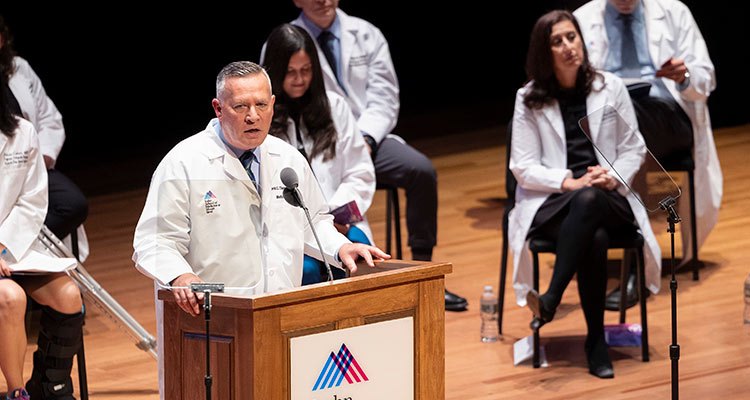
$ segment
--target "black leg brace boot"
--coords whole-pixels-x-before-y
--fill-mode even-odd
[[[45,306],[42,312],[38,342],[38,348],[33,357],[33,365],[32,378],[25,384],[32,400],[45,400],[49,399],[64,400],[74,400],[72,381],[70,375],[73,362],[73,357],[78,351],[81,344],[82,327],[84,319],[83,313],[71,314],[64,314]]]

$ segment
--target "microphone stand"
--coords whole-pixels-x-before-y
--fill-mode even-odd
[[[205,387],[206,391],[205,396],[206,400],[211,400],[212,375],[210,369],[210,311],[212,306],[211,303],[211,293],[224,293],[224,283],[207,283],[201,282],[199,283],[193,283],[189,286],[193,293],[203,292],[204,296],[203,307],[206,326],[205,328],[206,346],[206,374],[204,378]]]
[[[317,234],[312,222],[308,209],[302,200],[302,196],[296,186],[294,187],[288,187],[283,191],[290,191],[292,194],[297,204],[296,205],[302,208],[306,216],[312,232],[316,240],[319,249],[321,253],[321,257],[326,267],[327,272],[328,276],[328,281],[333,281],[334,279],[331,267],[327,261]]]
[[[671,279],[670,283],[671,297],[671,315],[672,337],[672,343],[669,348],[670,352],[671,366],[672,394],[672,399],[677,400],[679,397],[679,388],[678,365],[680,354],[680,347],[677,343],[677,282],[675,276],[675,247],[674,242],[675,224],[681,221],[674,207],[676,200],[670,196],[659,202],[659,207],[668,212],[667,220],[669,224],[668,231],[671,237],[671,256],[670,260],[671,268]]]

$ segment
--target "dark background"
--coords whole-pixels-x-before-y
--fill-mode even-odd
[[[299,15],[291,0],[272,0],[261,6],[259,2],[194,6],[153,4],[52,5],[30,2],[21,6],[0,5],[0,11],[15,37],[15,51],[30,62],[63,115],[68,138],[58,161],[58,168],[72,177],[88,195],[146,186],[157,161],[178,141],[204,128],[213,114],[210,102],[214,95],[214,77],[226,63],[237,60],[258,61],[261,46],[272,28]],[[472,129],[505,125],[511,116],[515,91],[525,82],[524,63],[530,30],[537,17],[554,8],[576,9],[584,0],[558,0],[515,2],[454,2],[425,7],[423,2],[343,0],[339,6],[351,15],[362,17],[379,27],[388,39],[401,88],[401,115],[396,131],[407,140],[446,135]],[[747,60],[749,30],[745,13],[723,5],[732,3],[686,0],[705,38],[716,69],[718,85],[709,102],[714,128],[750,123],[750,113],[743,95],[748,91]],[[502,142],[502,129],[498,129],[498,142]]]

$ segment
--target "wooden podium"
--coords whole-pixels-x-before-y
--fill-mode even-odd
[[[414,400],[436,400],[445,398],[444,331],[444,275],[452,271],[451,263],[422,263],[393,260],[377,262],[375,268],[359,265],[358,273],[349,278],[296,288],[286,291],[248,297],[234,297],[226,295],[212,295],[211,328],[211,373],[213,377],[212,399],[241,399],[286,400],[290,398],[290,338],[408,317],[413,317],[414,357]],[[205,399],[205,320],[202,315],[193,318],[179,308],[170,292],[160,290],[157,297],[164,302],[164,333],[165,399]]]

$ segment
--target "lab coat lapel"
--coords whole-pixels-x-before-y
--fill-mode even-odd
[[[592,88],[592,93],[588,97],[586,101],[587,105],[586,104],[588,127],[588,131],[584,130],[586,134],[593,143],[596,143],[598,137],[603,116],[605,112],[601,109],[605,106],[606,97],[604,92],[608,89],[606,87],[598,89]]]
[[[342,77],[341,81],[348,86],[349,78],[349,69],[351,56],[356,42],[356,38],[357,30],[355,26],[351,26],[348,23],[348,16],[341,11],[338,15],[341,25],[341,57]]]
[[[260,147],[260,184],[262,188],[262,221],[268,221],[267,216],[274,194],[272,188],[275,184],[280,184],[280,180],[275,179],[279,174],[278,168],[280,157],[280,153],[272,148],[266,140]]]
[[[225,154],[223,158],[223,168],[226,175],[230,177],[234,181],[238,181],[248,189],[252,193],[259,197],[257,190],[248,176],[239,159],[232,154]]]
[[[551,103],[542,108],[542,112],[552,128],[558,140],[558,145],[561,145],[564,150],[566,139],[564,125],[560,109],[559,104],[555,99]]]
[[[222,168],[225,174],[234,181],[238,181],[258,197],[260,197],[255,187],[252,183],[238,158],[234,154],[221,140],[218,134],[210,123],[207,129],[212,140],[213,146],[205,150],[207,158],[213,162],[221,162]]]
[[[662,45],[664,38],[666,32],[662,29],[665,25],[662,21],[665,17],[664,11],[658,3],[653,1],[644,1],[644,15],[646,26],[649,52],[655,69],[658,70],[667,60],[670,53],[668,49],[662,49]]]
[[[4,148],[8,142],[8,138],[3,134],[0,134],[0,154],[3,152]]]

